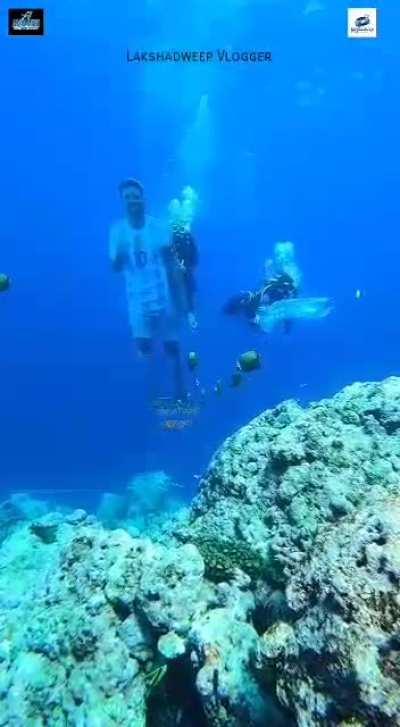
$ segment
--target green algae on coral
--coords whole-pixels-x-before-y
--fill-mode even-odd
[[[213,581],[222,581],[232,576],[234,572],[238,568],[250,576],[255,579],[264,575],[268,562],[263,556],[255,551],[248,548],[245,543],[233,540],[219,540],[205,536],[196,538],[195,543],[204,560],[206,568],[206,577]]]

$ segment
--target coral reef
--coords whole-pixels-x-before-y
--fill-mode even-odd
[[[197,544],[213,574],[215,562],[228,564],[227,573],[234,564],[252,576],[257,562],[256,573],[273,587],[282,589],[310,552],[320,529],[338,522],[364,504],[400,492],[400,437],[396,436],[400,425],[400,379],[392,378],[378,384],[353,384],[329,400],[322,401],[304,409],[294,402],[288,402],[262,414],[227,440],[215,456],[201,482],[200,492],[193,504],[189,526],[181,531],[181,537]],[[220,567],[219,578],[224,573]]]
[[[159,529],[115,528],[129,513],[142,518],[144,513],[158,513],[169,486],[160,478],[152,496],[153,473],[134,482],[124,503],[103,499],[102,517],[108,528],[82,510],[71,513],[37,513],[19,518],[9,501],[0,510],[6,524],[0,548],[0,725],[135,727],[291,727],[400,725],[400,379],[392,378],[377,384],[353,384],[332,398],[303,408],[291,401],[261,415],[227,440],[215,455],[202,481],[188,518],[171,511]]]
[[[163,470],[140,473],[132,477],[123,493],[103,493],[97,512],[97,516],[101,523],[110,529],[123,528],[135,537],[144,533],[153,540],[158,542],[167,541],[171,538],[174,530],[185,522],[188,515],[188,510],[179,494],[180,486],[168,475]]]
[[[377,384],[353,384],[329,400],[319,402],[305,409],[290,401],[260,416],[233,436],[219,449],[202,481],[200,493],[194,502],[189,526],[181,530],[181,537],[197,544],[205,559],[208,577],[218,579],[229,576],[235,563],[252,578],[256,607],[251,617],[261,635],[257,661],[267,687],[273,685],[281,704],[286,705],[301,727],[316,725],[400,725],[400,412],[400,379],[391,378]],[[263,570],[255,573],[252,562],[263,559]],[[221,568],[215,572],[216,560]]]
[[[147,705],[154,690],[164,687],[169,662],[187,657],[187,664],[193,665],[187,684],[194,686],[196,673],[205,710],[220,712],[223,704],[215,690],[215,675],[221,670],[221,693],[226,690],[230,713],[239,715],[235,724],[258,724],[251,717],[257,701],[257,715],[269,707],[268,697],[244,669],[259,637],[246,620],[250,595],[247,591],[227,584],[224,594],[204,578],[204,562],[196,547],[190,544],[169,548],[146,539],[133,538],[123,530],[105,531],[93,517],[80,512],[51,520],[48,516],[15,530],[4,543],[0,551],[0,657],[2,664],[0,687],[0,724],[39,725],[89,724],[94,725],[146,725]],[[238,646],[243,649],[240,666],[235,656]],[[172,710],[174,702],[167,692],[164,698]],[[184,710],[183,704],[176,704],[175,715]],[[222,624],[225,630],[217,635]],[[242,691],[236,694],[239,683]],[[246,684],[252,687],[247,694]]]
[[[12,493],[7,500],[0,502],[0,544],[10,534],[12,530],[27,521],[29,521],[49,513],[50,509],[50,503],[32,498],[28,493]]]
[[[262,650],[267,667],[274,666],[280,700],[295,711],[299,725],[356,723],[366,725],[400,725],[400,498],[389,497],[372,505],[366,505],[357,512],[344,518],[338,526],[330,526],[317,538],[312,556],[291,581],[287,590],[288,602],[295,615],[292,625],[281,622],[263,635]]]

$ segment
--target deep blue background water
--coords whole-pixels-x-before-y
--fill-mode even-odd
[[[347,40],[345,3],[330,0],[317,12],[305,14],[300,3],[226,0],[214,8],[212,2],[151,2],[136,11],[129,3],[60,3],[46,2],[47,33],[45,38],[8,38],[6,10],[0,10],[0,51],[2,63],[0,269],[13,277],[13,290],[0,298],[0,450],[2,490],[54,488],[63,498],[84,505],[93,503],[101,490],[120,489],[137,470],[164,468],[193,492],[195,479],[224,438],[263,409],[290,397],[305,401],[331,395],[347,383],[399,374],[399,104],[398,95],[400,10],[395,0],[382,4],[379,40]],[[185,337],[185,350],[198,349],[202,360],[201,379],[208,386],[231,373],[237,354],[257,345],[266,364],[241,390],[227,391],[218,401],[212,396],[189,430],[163,433],[145,399],[142,367],[135,359],[126,318],[123,281],[110,272],[107,251],[108,226],[121,212],[116,186],[124,176],[138,176],[145,184],[150,212],[159,216],[184,184],[195,184],[203,202],[195,228],[200,248],[198,331]],[[296,243],[306,294],[333,296],[336,311],[328,320],[297,325],[290,336],[275,333],[269,339],[221,316],[220,307],[229,294],[260,281],[264,259],[277,239],[291,239]],[[126,50],[170,48],[213,49],[272,50],[272,65],[142,66],[126,63]],[[187,141],[201,96],[208,94],[209,118],[192,144]],[[364,292],[361,301],[354,298],[357,287]],[[186,138],[186,156],[180,151]]]

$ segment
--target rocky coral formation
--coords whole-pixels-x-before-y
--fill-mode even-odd
[[[378,384],[353,384],[331,399],[319,402],[304,410],[296,402],[288,402],[262,414],[227,440],[215,456],[202,480],[200,492],[193,505],[190,527],[181,533],[181,537],[197,544],[205,560],[208,575],[222,578],[236,566],[255,578],[260,577],[276,588],[283,588],[314,546],[316,537],[321,528],[335,523],[367,502],[400,492],[400,388],[400,379],[392,378]]]
[[[124,529],[108,530],[82,511],[36,517],[9,531],[0,549],[0,726],[51,725],[179,727],[308,727],[400,725],[400,379],[392,378],[378,384],[353,384],[333,398],[303,409],[292,401],[264,413],[226,441],[211,463],[186,523],[172,518],[162,538],[134,537]]]
[[[256,608],[252,615],[259,632],[266,631],[260,638],[258,659],[267,685],[274,686],[280,702],[288,707],[301,727],[317,725],[400,725],[400,379],[392,378],[378,384],[354,384],[329,400],[321,401],[304,410],[291,401],[265,413],[231,437],[214,457],[192,509],[191,526],[180,535],[196,543],[205,559],[207,576],[217,580],[226,578],[236,565],[252,577]]]
[[[330,526],[317,538],[313,554],[291,581],[287,590],[288,603],[296,616],[291,625],[279,623],[264,635],[261,646],[267,667],[274,666],[280,700],[295,710],[299,725],[330,724],[391,725],[400,724],[400,498],[389,497],[348,516],[337,526]]]
[[[143,533],[148,537],[157,542],[169,542],[176,528],[186,522],[188,515],[188,509],[181,496],[182,490],[181,486],[162,470],[158,470],[138,474],[131,478],[124,493],[110,492],[103,493],[97,512],[97,516],[101,523],[110,529],[123,528],[135,536],[139,536]]]
[[[25,522],[44,515],[50,511],[50,503],[33,499],[28,493],[17,493],[11,494],[7,500],[0,502],[0,543],[11,533],[14,528]]]
[[[173,725],[191,713],[193,706],[187,696],[195,687],[196,674],[199,681],[198,709],[201,713],[201,700],[212,714],[229,713],[233,724],[258,724],[252,717],[257,700],[257,715],[268,714],[274,701],[263,694],[263,690],[246,672],[250,650],[254,651],[258,636],[247,620],[249,592],[227,583],[224,592],[204,578],[204,562],[196,547],[190,544],[169,548],[146,539],[135,539],[123,530],[107,531],[82,510],[68,516],[45,517],[15,530],[0,550],[0,659],[1,663],[0,694],[0,725],[84,725],[107,727],[115,725],[139,727],[148,723],[148,708],[155,689],[162,687],[166,693],[155,702],[154,712],[163,714],[167,704]],[[184,662],[176,672],[178,680],[187,670],[186,698],[170,696],[166,677],[169,663],[180,659]],[[239,664],[235,653],[238,646],[245,648]],[[223,677],[217,690],[215,681],[219,668]],[[225,707],[219,696],[226,690]],[[226,631],[217,634],[223,623]],[[219,724],[217,717],[209,724]],[[240,683],[242,692],[235,694]],[[245,684],[252,687],[248,694]]]

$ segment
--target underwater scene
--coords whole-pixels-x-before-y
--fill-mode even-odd
[[[0,243],[0,727],[400,727],[400,363],[399,142],[400,4],[392,0],[374,8],[351,7],[339,0],[147,0],[116,3],[50,0],[42,7],[0,7],[2,224]]]

